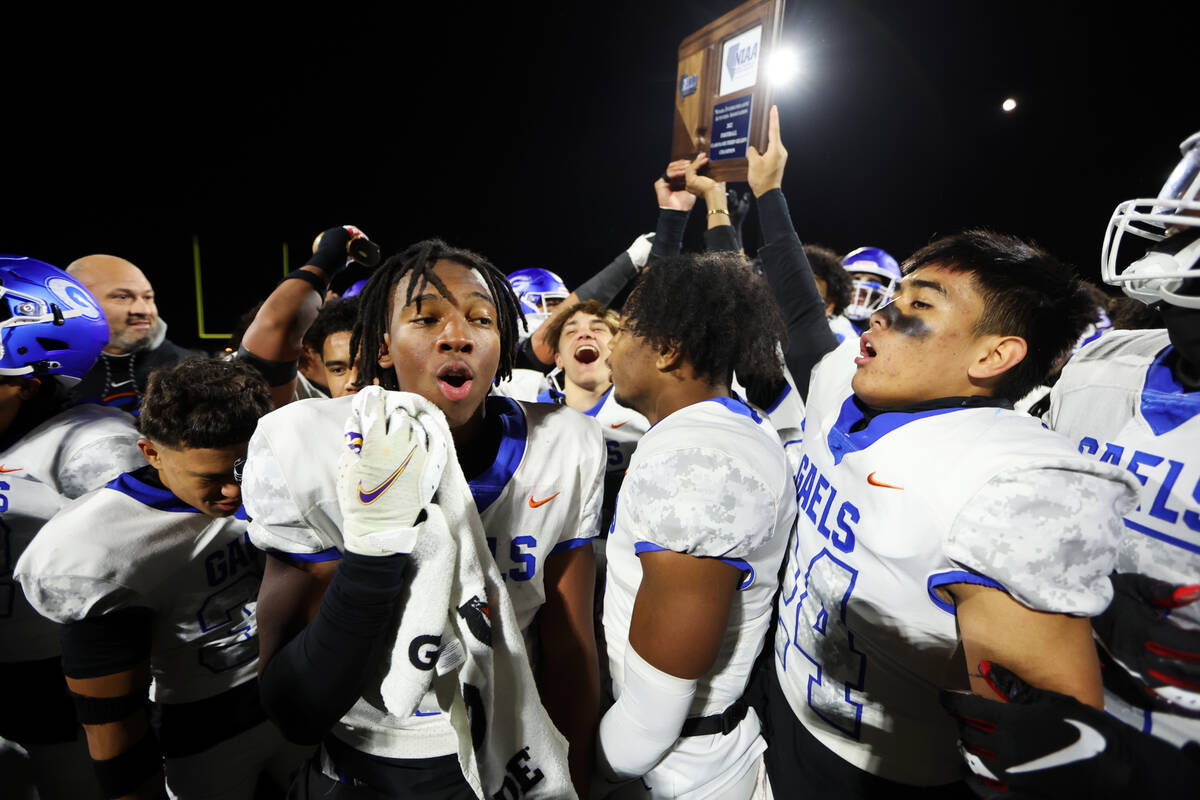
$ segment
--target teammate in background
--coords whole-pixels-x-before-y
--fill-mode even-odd
[[[356,381],[357,372],[355,364],[350,361],[350,342],[358,313],[358,302],[356,294],[348,299],[336,299],[328,301],[321,309],[305,336],[322,358],[330,396],[335,398],[355,393],[359,387]]]
[[[363,251],[363,258],[378,260],[378,247],[369,241],[363,233],[352,225],[327,229],[318,237],[313,254],[305,265],[285,276],[262,305],[242,339],[237,356],[257,368],[269,382],[274,407],[279,407],[294,400],[323,396],[323,391],[298,370],[298,362],[302,357],[313,363],[312,372],[328,379],[321,364],[321,352],[305,353],[305,334],[321,309],[331,279],[353,261],[352,252]]]
[[[935,241],[910,257],[895,301],[870,316],[871,326],[858,343],[833,348],[822,305],[779,189],[787,156],[780,140],[777,111],[771,109],[767,152],[749,151],[749,183],[757,198],[765,245],[759,252],[769,281],[797,293],[780,299],[786,311],[800,299],[810,333],[788,347],[793,374],[819,358],[808,379],[804,439],[794,455],[797,529],[783,573],[773,656],[759,673],[768,745],[766,763],[772,786],[813,797],[893,797],[918,785],[925,796],[964,796],[963,767],[956,748],[957,728],[939,707],[939,690],[969,679],[956,653],[961,645],[968,665],[991,659],[1009,665],[1036,687],[1066,694],[1099,708],[1102,702],[1099,668],[1088,618],[1108,606],[1120,515],[1135,504],[1136,484],[1128,473],[1078,454],[1070,443],[1010,405],[1045,377],[1052,363],[1076,341],[1090,313],[1088,296],[1070,270],[1043,251],[1011,237],[976,230]],[[970,673],[972,690],[995,697],[982,675]]]
[[[256,679],[257,645],[254,611],[262,570],[247,543],[235,467],[260,416],[270,408],[269,390],[257,371],[242,362],[193,358],[152,374],[138,421],[142,437],[137,443],[147,464],[76,500],[45,525],[17,564],[16,575],[30,603],[44,616],[62,624],[63,668],[105,797],[163,797],[164,783],[174,797],[209,800],[252,798],[261,772],[268,771],[284,786],[304,752],[286,743],[261,710]],[[153,727],[147,713],[148,690],[156,704]]]
[[[784,328],[765,282],[751,274],[743,257],[731,252],[661,260],[642,277],[624,308],[623,325],[610,346],[613,392],[620,402],[638,410],[652,425],[630,462],[609,540],[604,625],[616,704],[606,713],[599,731],[599,764],[609,781],[640,778],[650,797],[749,798],[758,779],[764,743],[758,717],[741,699],[769,625],[780,563],[796,513],[784,452],[770,424],[729,391],[734,370],[746,378],[782,378],[776,349]]]
[[[68,502],[141,462],[131,416],[115,409],[89,404],[67,409],[67,388],[88,372],[108,340],[109,329],[98,301],[78,282],[56,267],[33,259],[0,255],[0,422],[0,542],[4,556],[0,591],[0,736],[20,744],[29,755],[35,785],[42,800],[100,797],[62,671],[58,626],[37,614],[13,580],[13,566],[44,524]]]
[[[818,245],[806,244],[804,249],[818,289],[824,301],[824,308],[830,327],[839,344],[847,338],[857,339],[861,333],[853,324],[844,313],[851,300],[852,285],[850,276],[842,265],[840,257],[831,249]]]
[[[1094,623],[1105,662],[1105,709],[1136,728],[1179,746],[1200,740],[1200,632],[1200,611],[1192,601],[1200,587],[1200,443],[1200,131],[1182,143],[1183,156],[1156,198],[1125,201],[1116,207],[1106,233],[1102,255],[1102,277],[1134,299],[1159,310],[1166,330],[1112,331],[1073,356],[1052,391],[1047,424],[1067,436],[1082,455],[1128,470],[1140,483],[1140,505],[1125,515],[1112,607]],[[1144,253],[1127,235],[1151,242]]]
[[[902,278],[900,266],[892,256],[882,249],[873,247],[860,247],[846,255],[841,263],[851,279],[851,298],[843,313],[860,333],[870,328],[870,316],[887,305],[895,294]]]
[[[89,403],[111,406],[137,416],[150,372],[196,353],[181,347],[166,339],[167,324],[158,316],[155,291],[141,270],[129,261],[115,256],[96,254],[77,259],[68,266],[67,272],[87,288],[101,304],[110,330],[109,340],[100,357],[71,392],[72,404]]]
[[[494,380],[507,377],[516,359],[521,309],[503,275],[479,255],[432,240],[413,245],[381,266],[360,297],[360,322],[350,353],[359,360],[359,382],[420,394],[444,412],[497,564],[503,574],[539,680],[541,700],[570,745],[571,776],[582,795],[588,787],[600,692],[592,616],[594,560],[590,544],[596,533],[603,488],[604,448],[595,422],[571,410],[488,395]],[[355,784],[403,797],[470,797],[472,792],[458,764],[456,730],[431,696],[406,719],[387,714],[379,695],[386,668],[375,642],[396,626],[396,611],[407,588],[407,556],[347,550],[334,486],[351,398],[295,404],[264,417],[252,441],[244,478],[253,542],[269,551],[260,609],[264,703],[292,740],[323,744],[297,791],[301,797],[355,797]],[[535,698],[507,697],[503,702],[536,702]]]
[[[562,392],[550,389],[536,399],[540,402],[562,403],[597,420],[604,436],[607,458],[604,503],[600,529],[602,538],[606,536],[622,481],[639,440],[650,426],[642,415],[618,402],[614,396],[607,362],[611,340],[619,328],[619,316],[595,300],[575,304],[549,322],[546,337],[553,347],[556,367],[562,372]]]

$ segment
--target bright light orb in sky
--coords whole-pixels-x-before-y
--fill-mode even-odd
[[[1015,110],[1017,106],[1017,101],[1013,98],[1009,97],[1003,101],[1002,106],[1003,111],[1007,112],[1011,112]]]

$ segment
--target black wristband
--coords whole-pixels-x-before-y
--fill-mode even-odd
[[[650,255],[650,259],[667,257],[678,255],[682,248],[683,238],[690,212],[670,209],[660,208]]]
[[[324,298],[327,288],[327,282],[323,280],[313,272],[301,268],[294,270],[286,275],[281,279],[280,284],[288,280],[293,279],[303,280],[311,285],[314,291]],[[324,267],[318,264],[313,265],[325,270],[327,275],[333,274]]]
[[[121,721],[138,711],[147,709],[149,702],[148,695],[134,693],[116,697],[94,697],[78,694],[72,691],[70,694],[74,704],[77,718],[81,724],[90,725],[106,724]]]
[[[271,388],[284,385],[295,379],[298,372],[298,361],[283,362],[266,359],[257,355],[246,349],[244,345],[240,345],[237,353],[237,357],[254,367],[263,377]]]
[[[132,793],[150,777],[162,769],[163,764],[157,741],[152,731],[147,730],[144,736],[127,750],[114,758],[102,760],[93,760],[97,780],[105,796],[111,798],[118,798]]]

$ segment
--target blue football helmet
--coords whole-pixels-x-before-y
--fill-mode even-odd
[[[903,277],[898,262],[883,249],[872,247],[860,247],[847,255],[842,262],[844,268],[851,276],[851,300],[842,313],[851,320],[860,321],[868,319],[873,312],[881,309],[890,302]]]
[[[1149,305],[1160,302],[1200,310],[1200,294],[1185,289],[1184,281],[1200,279],[1200,130],[1185,140],[1180,146],[1182,157],[1155,198],[1132,199],[1119,204],[1110,219],[1102,247],[1101,276],[1106,283],[1119,287],[1129,296]],[[1129,257],[1120,258],[1121,246],[1125,233],[1151,242],[1150,248],[1129,263]]]
[[[559,276],[551,271],[539,268],[527,268],[513,272],[506,276],[518,299],[526,319],[527,331],[521,338],[533,333],[549,317],[552,309],[569,296],[565,284]]]
[[[110,339],[108,324],[100,304],[82,284],[62,270],[36,259],[0,254],[0,376],[41,376],[54,375],[77,380],[89,371]]]

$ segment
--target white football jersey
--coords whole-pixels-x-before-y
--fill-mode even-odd
[[[1082,455],[1128,470],[1140,483],[1140,504],[1125,515],[1117,566],[1120,572],[1140,573],[1166,582],[1191,584],[1200,581],[1200,392],[1185,392],[1170,371],[1174,353],[1165,330],[1143,331],[1111,331],[1073,356],[1052,391],[1047,423],[1069,439]],[[1124,703],[1116,703],[1110,694],[1105,704],[1123,720],[1179,745],[1188,740],[1200,741],[1200,720],[1170,714],[1147,714]],[[1170,613],[1187,625],[1200,625],[1200,610],[1192,605]]]
[[[861,338],[861,333],[848,318],[840,314],[829,317],[829,325],[839,344],[841,344],[847,340],[856,342]]]
[[[939,689],[963,683],[966,666],[955,656],[958,643],[954,606],[938,592],[943,585],[966,582],[1001,588],[1027,607],[1054,613],[1093,615],[1105,609],[1112,595],[1107,577],[1115,560],[1121,514],[1135,504],[1135,483],[1118,469],[1078,455],[1070,443],[1025,414],[993,406],[946,407],[914,412],[878,413],[867,425],[851,389],[857,343],[849,343],[826,355],[813,372],[795,487],[798,510],[795,538],[784,569],[775,642],[776,673],[794,715],[819,741],[854,766],[890,780],[915,785],[936,785],[962,778],[963,767],[956,747],[957,727],[939,705]]]
[[[0,603],[0,662],[39,660],[59,655],[59,626],[34,611],[13,579],[14,565],[43,525],[69,501],[104,484],[121,473],[145,464],[136,444],[139,436],[128,413],[96,405],[84,405],[71,408],[49,419],[0,452]]]
[[[550,389],[552,385],[547,375],[539,371],[525,368],[514,368],[509,378],[492,387],[491,393],[527,402],[537,402],[541,394]]]
[[[625,478],[609,538],[607,577],[603,619],[615,696],[620,697],[631,616],[642,577],[640,552],[670,550],[704,558],[718,558],[742,570],[743,580],[735,597],[715,667],[698,682],[689,717],[720,714],[742,696],[769,625],[780,565],[795,518],[795,505],[785,454],[771,425],[744,403],[731,397],[688,405],[657,423],[642,439]],[[723,788],[742,777],[765,747],[756,714],[749,712],[737,729],[727,734],[682,738],[644,780],[654,796],[674,796],[703,787],[703,796],[721,797]]]
[[[610,473],[624,474],[641,438],[649,428],[649,423],[643,415],[616,401],[611,385],[598,402],[582,413],[596,420],[603,434],[606,451],[606,470]],[[548,389],[537,397],[539,402],[566,403],[562,394]]]
[[[241,515],[213,519],[181,501],[169,491],[142,481],[142,471],[122,474],[105,486],[74,501],[46,524],[18,563],[16,574],[33,606],[44,616],[64,624],[129,608],[146,608],[153,612],[151,649],[152,699],[168,703],[192,702],[217,695],[256,676],[258,645],[254,613],[261,576],[254,554],[245,541],[246,522]]]
[[[484,473],[469,482],[493,554],[508,589],[520,627],[528,634],[533,619],[545,601],[544,567],[547,557],[591,542],[596,537],[603,490],[605,452],[596,423],[571,409],[492,396],[488,400],[488,413],[500,416],[503,437],[495,463]],[[257,546],[295,560],[334,560],[340,558],[342,516],[337,502],[336,469],[343,447],[344,426],[354,397],[294,402],[263,417],[250,443],[243,475],[243,497],[250,519],[249,536]],[[376,681],[333,731],[339,738],[367,753],[391,757],[424,758],[456,752],[455,734],[430,695],[411,718],[400,718],[384,712]]]

